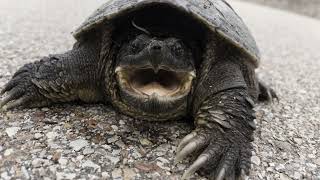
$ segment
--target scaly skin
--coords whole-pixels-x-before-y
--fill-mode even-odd
[[[182,179],[186,179],[196,171],[201,168],[206,167],[207,170],[211,172],[210,178],[215,179],[226,179],[248,175],[250,167],[250,160],[252,148],[250,142],[253,141],[253,133],[255,126],[253,121],[255,117],[253,109],[253,101],[248,94],[246,89],[242,88],[228,90],[218,93],[205,101],[201,106],[195,116],[195,121],[196,129],[182,140],[177,150],[177,154],[176,161],[178,162],[188,155],[189,155],[195,152],[202,151],[198,158],[188,169],[185,173]]]
[[[99,57],[96,52],[99,44],[96,42],[89,42],[91,43],[76,44],[74,49],[64,54],[51,55],[33,63],[26,64],[16,72],[12,78],[5,86],[2,90],[1,94],[7,93],[1,102],[0,107],[5,110],[11,109],[19,106],[26,107],[39,107],[48,106],[54,103],[63,102],[67,102],[77,100],[81,100],[85,102],[97,102],[103,100],[102,96],[101,77],[98,70],[101,66],[98,62]]]

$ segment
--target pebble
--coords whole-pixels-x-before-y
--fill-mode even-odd
[[[114,136],[108,139],[107,140],[108,143],[113,143],[117,141],[118,140],[118,136]]]
[[[280,177],[279,175],[280,180],[290,180],[292,179],[285,174],[284,173],[280,173]]]
[[[57,133],[53,131],[54,132],[48,132],[46,135],[46,136],[48,139],[49,140],[53,140],[59,135]]]
[[[152,145],[152,142],[149,140],[145,138],[140,138],[139,140],[141,144],[141,145],[145,146],[149,146]]]
[[[86,155],[94,153],[94,149],[90,148],[86,148],[83,150],[83,154]]]
[[[301,179],[301,175],[302,177],[301,173],[297,172],[294,172],[294,179],[298,179],[296,180]]]
[[[6,172],[1,173],[1,177],[0,175],[1,179],[6,180],[10,180],[11,178],[8,173],[9,172],[4,171]]]
[[[25,166],[23,166],[21,167],[21,171],[23,174],[25,179],[30,179],[30,175],[29,175],[28,171]]]
[[[49,108],[45,107],[40,109],[45,112],[46,112],[50,110]]]
[[[84,155],[80,155],[75,158],[79,161],[81,161],[84,157]]]
[[[32,165],[34,168],[41,167],[41,166],[43,162],[43,160],[39,158],[37,158],[32,161]]]
[[[115,157],[107,155],[105,155],[105,158],[109,159],[113,164],[117,164],[120,160],[120,157]]]
[[[285,168],[286,167],[282,164],[279,164],[279,165],[275,167],[275,171],[276,170],[280,172],[284,170]]]
[[[43,134],[39,133],[35,133],[34,138],[37,140],[41,138],[42,136],[43,138]]]
[[[252,163],[253,163],[258,166],[259,166],[261,162],[259,157],[257,156],[252,156],[251,159]]]
[[[103,179],[110,179],[110,176],[108,172],[102,172],[101,175]]]
[[[158,157],[157,160],[161,161],[163,163],[170,163],[168,160],[162,157]]]
[[[6,149],[4,152],[4,156],[8,156],[12,154],[14,151],[14,149]]]
[[[68,164],[68,160],[65,158],[61,158],[58,160],[59,164],[60,164],[64,166],[66,166]]]
[[[69,173],[57,172],[56,175],[57,180],[68,180],[75,179],[76,178],[76,174],[74,173]]]
[[[82,167],[85,168],[93,168],[94,170],[98,170],[98,172],[101,171],[101,167],[90,160],[85,161],[83,164],[82,162]]]
[[[118,179],[116,180],[124,179],[122,177],[122,173],[121,169],[114,169],[111,174],[112,174],[113,179]]]
[[[120,129],[115,125],[111,125],[111,127],[114,131],[118,131]]]
[[[124,168],[123,171],[124,176],[124,180],[129,180],[134,179],[134,178],[136,175],[135,171],[133,169],[129,168]]]
[[[301,138],[294,138],[294,142],[295,142],[299,145],[301,145],[303,141]]]
[[[89,145],[87,140],[82,139],[78,139],[70,142],[70,148],[71,146],[74,151],[79,151],[83,148]]]
[[[9,127],[11,128],[6,128],[6,132],[9,137],[12,138],[16,135],[16,133],[22,128],[18,127]]]
[[[292,148],[290,143],[281,141],[275,141],[275,143],[280,150],[287,152],[291,150]]]

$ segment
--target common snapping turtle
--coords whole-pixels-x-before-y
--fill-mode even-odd
[[[0,105],[5,110],[17,107],[39,107],[48,106],[52,104],[80,100],[89,103],[101,102],[110,103],[121,112],[134,117],[151,121],[162,121],[182,118],[188,116],[193,117],[196,129],[182,140],[177,149],[176,163],[180,161],[187,156],[192,154],[198,157],[185,173],[183,179],[187,178],[201,168],[210,172],[210,177],[214,179],[232,179],[236,177],[242,177],[249,173],[253,134],[255,128],[253,104],[259,100],[270,100],[276,97],[275,93],[257,80],[254,69],[258,67],[260,56],[254,39],[241,19],[224,0],[111,0],[101,7],[91,16],[73,33],[77,41],[72,50],[63,54],[51,55],[33,63],[27,64],[18,70],[2,90],[2,94],[7,93]]]

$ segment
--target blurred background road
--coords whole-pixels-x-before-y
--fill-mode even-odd
[[[301,14],[309,16],[320,19],[320,1],[318,0],[241,0],[243,1],[252,2],[265,5],[271,6],[271,7],[283,9],[295,12]]]
[[[116,113],[109,107],[102,105],[88,105],[71,104],[67,105],[59,105],[48,108],[16,110],[7,112],[0,112],[0,179],[73,179],[77,178],[90,179],[179,179],[188,162],[174,166],[173,161],[176,146],[181,138],[189,132],[192,127],[183,121],[163,123],[148,123],[130,118]],[[247,24],[255,37],[262,53],[262,62],[258,71],[259,77],[274,88],[280,98],[280,102],[272,105],[260,104],[256,107],[258,128],[255,134],[254,150],[252,160],[251,179],[320,179],[320,54],[320,22],[315,19],[272,8],[231,0],[231,4]],[[105,1],[101,0],[70,0],[66,1],[46,0],[30,0],[26,1],[14,0],[0,0],[0,89],[21,65],[37,60],[46,55],[63,52],[71,48],[74,40],[70,33],[94,10]],[[197,175],[194,179],[202,179]]]

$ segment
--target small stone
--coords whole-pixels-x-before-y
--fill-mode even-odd
[[[72,125],[69,123],[64,123],[63,127],[66,129],[68,129],[72,128]]]
[[[316,158],[318,159],[314,160],[314,163],[318,165],[319,167],[320,165],[320,158]]]
[[[12,154],[14,151],[13,149],[7,149],[6,151],[5,149],[4,156],[8,156]]]
[[[298,172],[296,172],[298,171],[294,172],[294,177],[293,178],[298,180],[299,178],[300,180],[302,175]]]
[[[284,173],[280,173],[280,178],[279,176],[280,180],[290,180],[292,179],[285,174]]]
[[[294,138],[294,142],[295,142],[299,145],[301,145],[303,141],[301,138]]]
[[[281,150],[287,152],[289,152],[292,148],[290,143],[282,141],[275,141],[276,146]]]
[[[46,135],[46,136],[49,140],[53,140],[59,135],[55,132],[48,132]]]
[[[285,168],[286,167],[282,164],[279,164],[279,165],[275,167],[275,171],[276,170],[280,172],[284,170]]]
[[[170,171],[170,168],[165,166],[164,165],[163,163],[158,161],[157,163],[156,161],[156,165],[162,169],[169,171]]]
[[[112,175],[113,179],[122,179],[122,173],[121,169],[115,169],[112,171]]]
[[[101,174],[102,178],[106,179],[110,179],[110,176],[108,172],[102,172]]]
[[[68,162],[68,160],[64,158],[60,158],[58,161],[60,165],[66,166]]]
[[[50,110],[48,109],[50,108],[43,107],[45,108],[41,108],[41,110],[45,112]]]
[[[85,161],[83,164],[82,162],[82,167],[85,168],[93,168],[95,170],[101,171],[101,167],[93,162],[89,160]]]
[[[127,180],[129,180],[134,179],[134,178],[136,174],[134,170],[129,168],[124,168],[123,171],[124,175],[124,179]]]
[[[26,179],[30,179],[30,176],[25,166],[22,166],[21,168],[21,172],[22,172],[25,178]]]
[[[12,138],[16,135],[16,133],[22,128],[18,127],[9,127],[11,128],[6,128],[6,132],[9,137]]]
[[[39,133],[35,133],[34,138],[37,140],[41,138],[42,136],[43,138],[43,134]]]
[[[259,166],[261,162],[259,157],[257,156],[253,156],[252,155],[251,160],[255,165]]]
[[[119,140],[115,143],[119,148],[122,148],[126,145],[122,142],[124,141]]]
[[[72,147],[74,151],[79,151],[83,148],[89,145],[87,141],[83,139],[77,139],[79,140],[75,140],[71,142],[70,143],[70,147]]]
[[[120,160],[120,158],[118,157],[108,156],[110,155],[105,155],[105,158],[109,159],[113,164],[117,164]]]
[[[42,163],[42,159],[37,158],[35,159],[31,162],[31,163],[34,168],[36,168],[41,167]]]
[[[80,155],[75,158],[79,161],[81,161],[84,157],[84,155]]]
[[[149,140],[145,138],[143,138],[139,139],[139,140],[141,144],[141,145],[146,146],[152,145],[152,142]]]
[[[61,152],[55,152],[52,157],[53,158],[51,158],[53,162],[58,163],[61,156]]]
[[[110,138],[106,141],[109,143],[113,143],[117,141],[118,140],[118,136],[114,136]]]
[[[119,128],[115,125],[111,125],[111,127],[114,131],[118,131]]]
[[[159,168],[156,164],[152,163],[153,164],[148,164],[140,162],[141,163],[137,163],[135,164],[135,168],[136,168],[143,172],[149,172],[153,171],[157,169],[159,169]]]
[[[76,174],[75,173],[71,173],[57,172],[56,175],[57,180],[73,179],[77,178],[76,177]]]
[[[163,163],[168,163],[170,162],[166,159],[162,157],[158,157],[157,160],[161,161]]]
[[[83,154],[86,155],[94,153],[94,149],[90,148],[86,148],[83,150]]]
[[[4,171],[6,172],[1,173],[1,177],[0,175],[1,179],[7,180],[8,178],[8,180],[11,179],[11,178],[8,173],[9,172]]]
[[[104,149],[109,151],[112,150],[111,146],[109,145],[105,145],[107,144],[101,146],[104,148]]]

